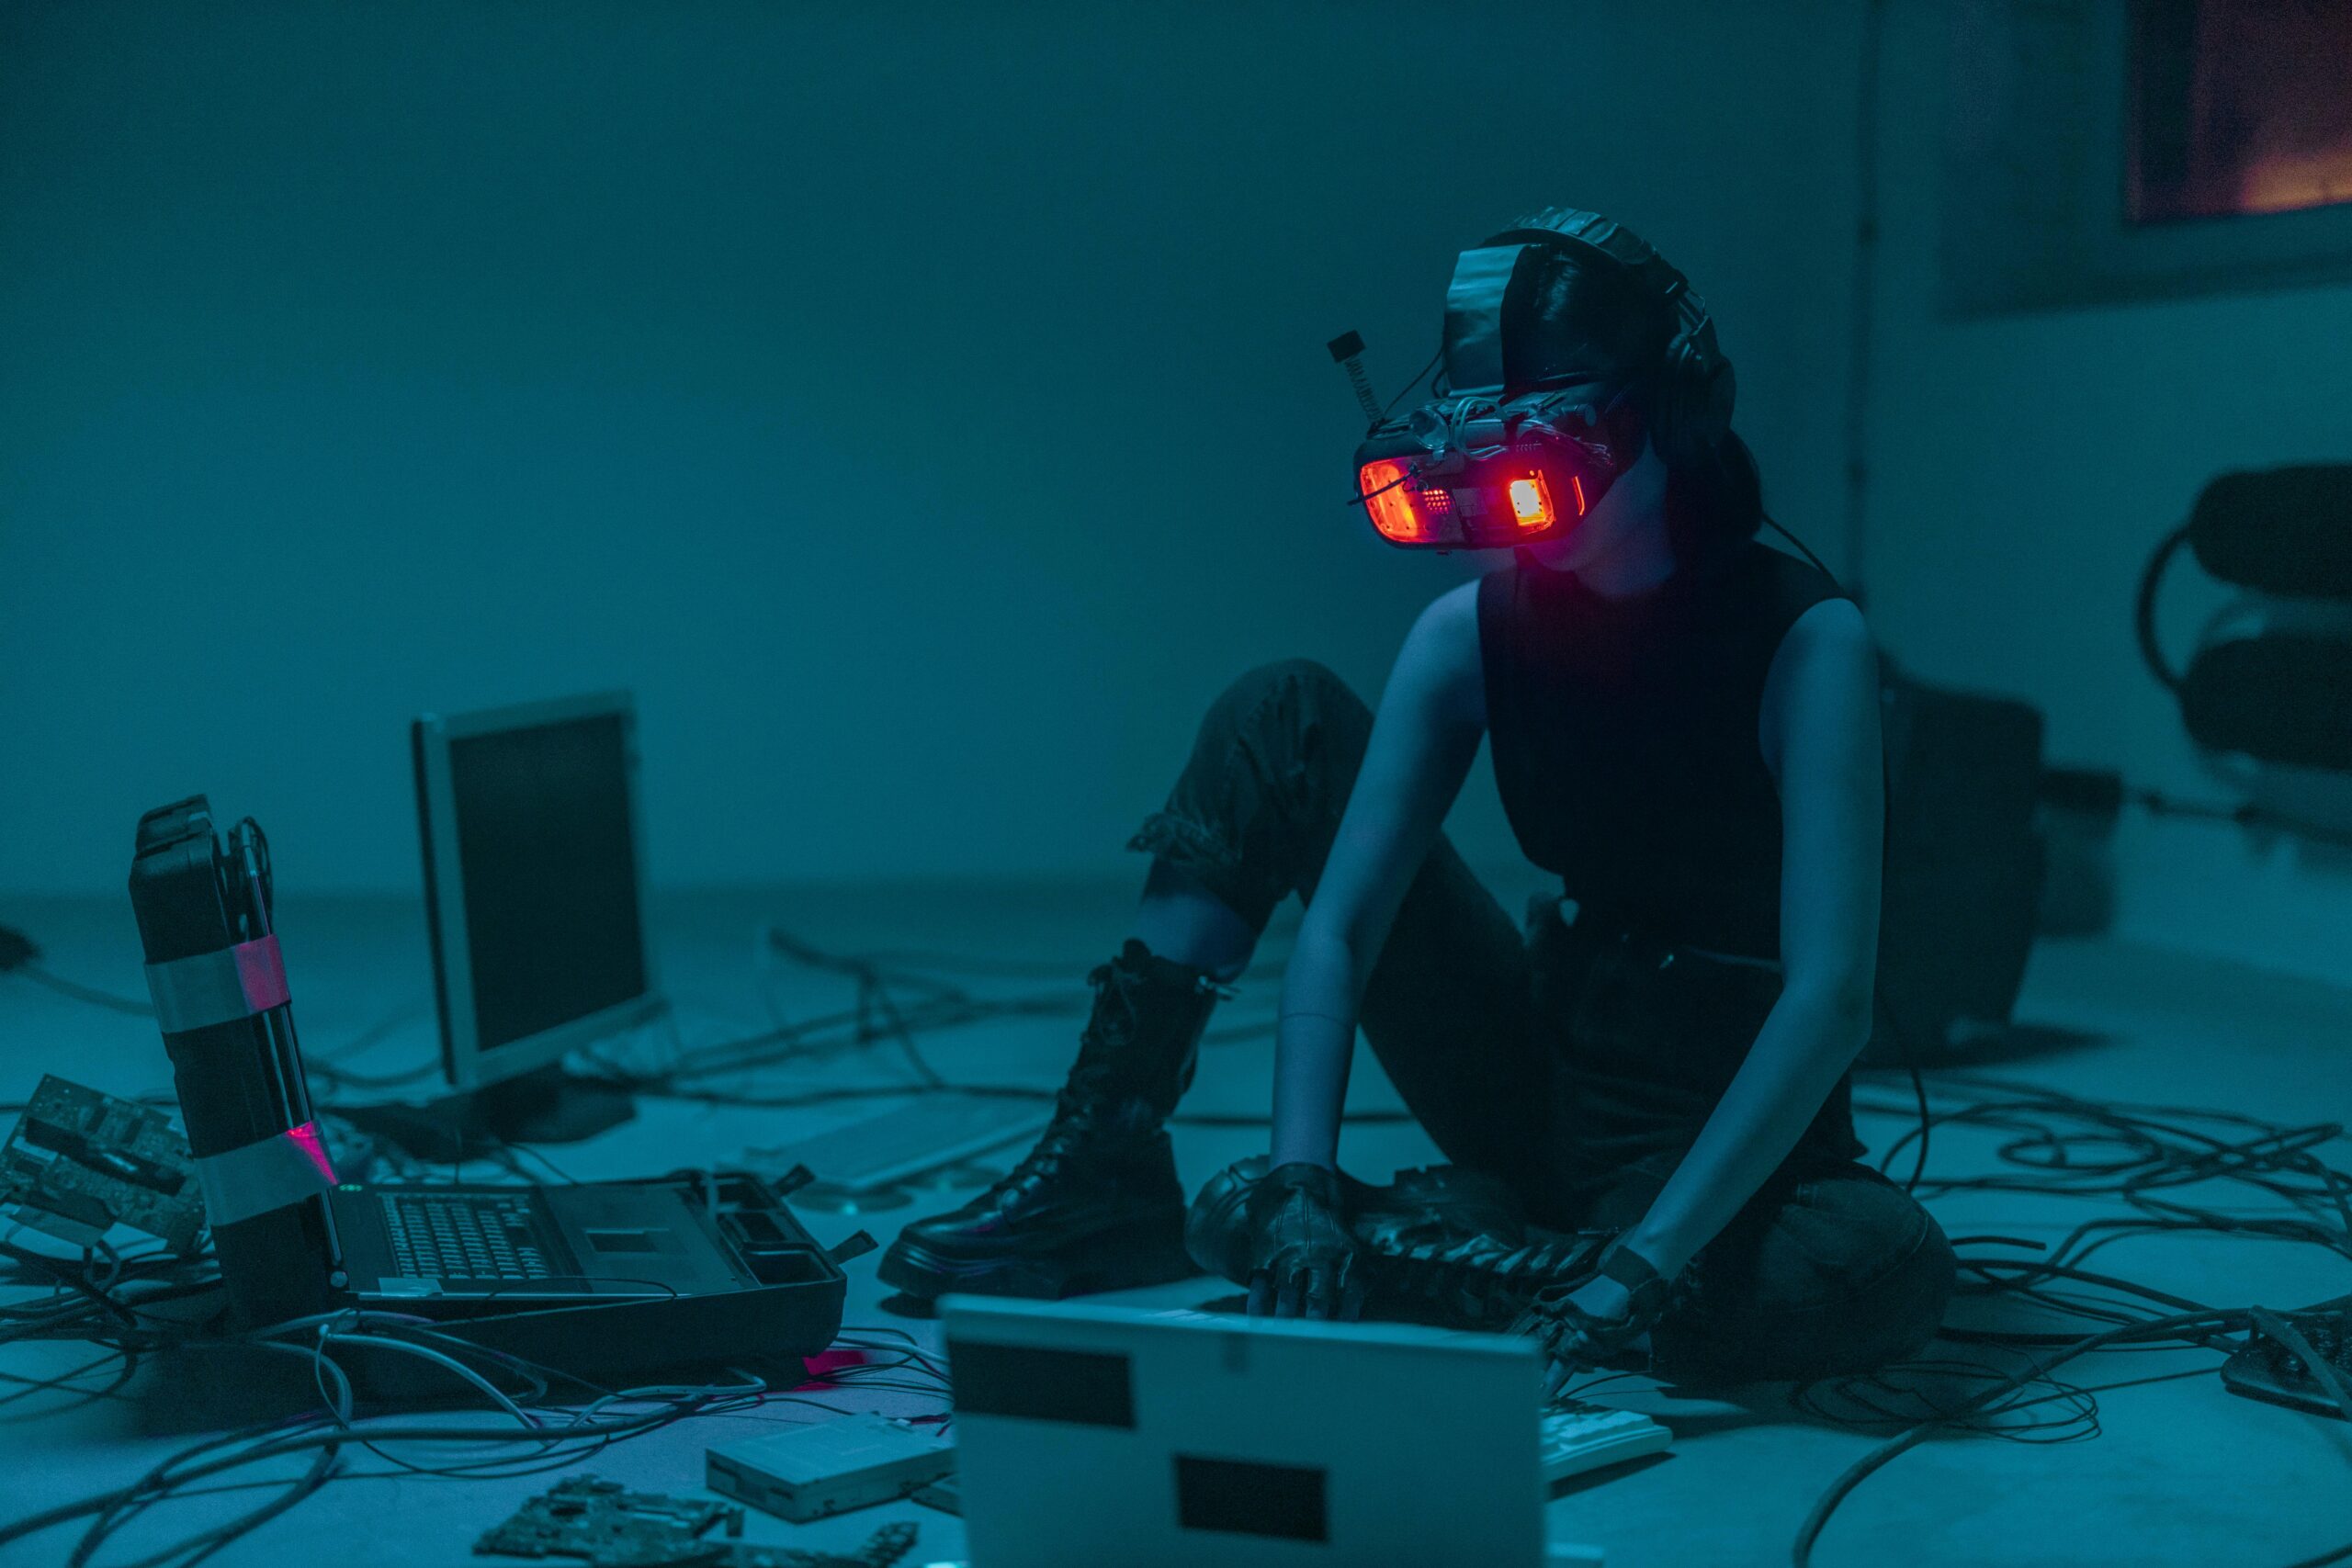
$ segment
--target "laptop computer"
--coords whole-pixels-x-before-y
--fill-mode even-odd
[[[468,1316],[493,1300],[511,1308],[591,1297],[662,1298],[750,1287],[758,1282],[718,1224],[677,1183],[629,1184],[600,1183],[564,1187],[528,1186],[337,1185],[331,1201],[350,1289],[363,1303],[446,1308],[447,1316]]]
[[[1600,1561],[1590,1549],[1545,1546],[1540,1424],[1541,1353],[1528,1339],[1385,1325],[1340,1325],[948,1296],[941,1305],[955,1393],[960,1497],[971,1568],[1298,1568],[1311,1564],[1410,1568],[1453,1562],[1510,1568]]]
[[[310,1097],[275,925],[271,885],[257,826],[241,824],[223,847],[202,795],[150,812],[141,819],[131,885],[158,1022],[169,1052],[222,1280],[239,1322],[257,1327],[353,1307],[385,1308],[441,1324],[448,1334],[602,1383],[622,1383],[670,1366],[816,1353],[837,1332],[846,1284],[837,1261],[808,1235],[770,1186],[740,1171],[575,1185],[357,1184],[335,1172]],[[414,1357],[358,1355],[354,1381],[386,1393],[418,1380]]]

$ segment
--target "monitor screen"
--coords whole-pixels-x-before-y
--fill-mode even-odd
[[[622,714],[605,714],[450,738],[447,753],[477,1046],[485,1055],[638,998],[648,989],[632,818],[629,739]]]

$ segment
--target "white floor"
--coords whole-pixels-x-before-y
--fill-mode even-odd
[[[2352,1542],[2352,1427],[2234,1398],[2206,1374],[2102,1393],[2097,1439],[2044,1449],[1961,1437],[1928,1442],[1863,1484],[1830,1524],[1815,1560],[1821,1564],[2187,1565],[2265,1568]],[[2096,1097],[2222,1106],[2296,1123],[2352,1115],[2352,994],[2213,962],[2099,944],[2061,944],[2037,955],[2021,1015],[2097,1036],[2091,1043],[2000,1066],[2004,1075]],[[844,1002],[841,981],[760,970],[755,932],[771,919],[833,950],[926,948],[1066,963],[1071,979],[1109,953],[1121,931],[1125,887],[967,886],[711,895],[664,900],[657,924],[663,975],[688,1041],[720,1040],[765,1023],[770,1003],[795,1017]],[[1620,1568],[1786,1562],[1793,1532],[1824,1486],[1876,1439],[1797,1416],[1772,1387],[1729,1401],[1623,1393],[1676,1427],[1678,1446],[1662,1461],[1569,1487],[1550,1506],[1555,1539],[1600,1545]],[[169,1452],[252,1413],[198,1350],[158,1359],[118,1394],[75,1402],[47,1393],[0,1404],[0,1519],[126,1482]],[[288,895],[279,920],[308,1055],[334,1060],[360,1032],[398,1011],[407,1020],[351,1062],[381,1072],[429,1059],[434,1049],[421,916],[404,901],[304,902]],[[342,1481],[217,1555],[219,1563],[439,1564],[465,1560],[476,1535],[550,1479],[453,1482],[409,1477]],[[71,1003],[18,980],[0,980],[0,1100],[22,1099],[44,1070],[124,1093],[166,1086],[169,1073],[151,1024]],[[2106,1269],[2205,1302],[2295,1306],[2352,1291],[2352,1269],[2314,1250],[2260,1242],[2177,1238],[2126,1243],[2101,1255]],[[790,1112],[661,1101],[595,1143],[551,1151],[578,1177],[639,1175],[779,1144],[887,1107],[888,1100]],[[55,971],[125,992],[139,990],[136,942],[121,901],[0,901],[0,921],[34,934]],[[1053,1081],[1071,1052],[1075,1025],[1058,1020],[990,1024],[936,1036],[930,1057],[948,1078]],[[585,1468],[644,1490],[695,1490],[704,1447],[795,1416],[784,1408],[758,1416],[708,1418],[611,1449]],[[953,1517],[906,1503],[806,1528],[752,1515],[752,1540],[842,1548],[891,1517],[921,1525],[915,1564],[957,1556],[962,1533]],[[1935,1205],[1948,1231],[2050,1239],[2102,1210],[2097,1202],[1975,1194]],[[1262,1111],[1270,1046],[1254,1039],[1211,1047],[1188,1111]],[[260,1498],[243,1491],[155,1508],[97,1560],[123,1563]],[[768,1070],[761,1088],[905,1080],[895,1055],[880,1050]],[[1351,1131],[1342,1156],[1370,1178],[1434,1156],[1415,1129],[1375,1125]],[[1177,1139],[1188,1181],[1262,1146],[1256,1130],[1186,1126]],[[2072,1369],[2075,1382],[2104,1382],[2213,1366],[2209,1352],[2099,1355]],[[941,1190],[918,1206],[861,1216],[805,1213],[819,1239],[831,1244],[864,1225],[887,1243],[892,1225],[957,1199]],[[933,1333],[933,1325],[887,1311],[868,1257],[852,1264],[848,1321]],[[91,1359],[84,1347],[22,1344],[0,1348],[0,1375],[50,1377]],[[1990,1141],[1954,1134],[1936,1139],[1937,1172],[1990,1168]],[[63,1562],[76,1532],[69,1528],[0,1551],[6,1563]],[[1360,1110],[1395,1102],[1367,1057],[1351,1096]],[[1264,1016],[1272,979],[1261,976],[1220,1022]],[[1191,1303],[1230,1292],[1202,1279],[1145,1294]],[[1903,1123],[1871,1116],[1864,1137],[1883,1145]],[[989,995],[1050,985],[999,979]]]

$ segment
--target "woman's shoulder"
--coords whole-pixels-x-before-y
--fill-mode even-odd
[[[1393,679],[1442,695],[1447,708],[1473,712],[1483,721],[1483,661],[1479,626],[1480,579],[1450,589],[1429,604],[1419,615],[1399,654]]]
[[[1466,661],[1475,667],[1478,651],[1480,604],[1485,578],[1455,585],[1430,602],[1418,616],[1408,640],[1408,649],[1418,645],[1428,656],[1455,666]]]

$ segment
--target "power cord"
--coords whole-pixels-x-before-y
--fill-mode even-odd
[[[145,1001],[89,987],[57,975],[40,964],[40,950],[26,933],[8,927],[0,927],[0,975],[15,974],[72,999],[131,1016],[153,1017],[153,1008]]]

